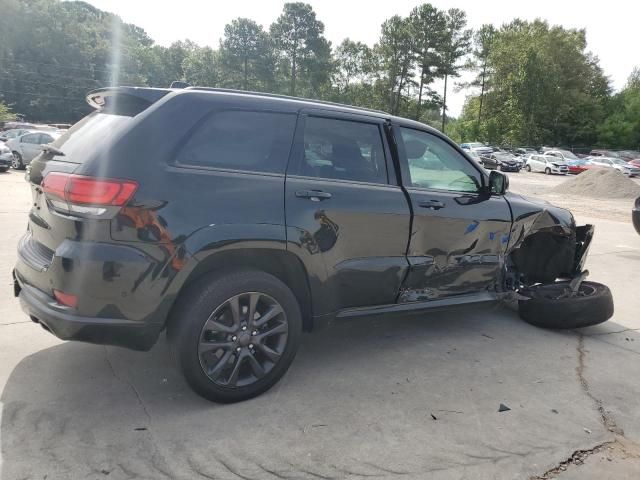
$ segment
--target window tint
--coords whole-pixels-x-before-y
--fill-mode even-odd
[[[182,164],[195,166],[223,168],[252,171],[280,173],[284,173],[295,128],[296,116],[292,114],[233,110],[216,112],[206,119],[188,140],[178,155],[177,161]]]
[[[28,135],[24,135],[24,136],[21,140],[22,143],[33,144],[37,144],[40,134],[26,134]]]
[[[308,117],[305,122],[304,141],[304,156],[299,165],[298,171],[299,175],[332,179],[338,179],[376,183],[387,183],[387,173],[381,134],[378,125],[360,122],[314,117]]]
[[[462,155],[443,140],[426,132],[401,127],[401,134],[408,160],[411,184],[415,187],[429,188],[462,192],[477,192],[481,185],[481,175]]]
[[[47,144],[52,142],[53,140],[53,139],[50,135],[46,134],[40,134],[40,137],[38,143],[43,144]]]

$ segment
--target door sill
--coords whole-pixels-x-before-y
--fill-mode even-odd
[[[399,304],[382,305],[370,307],[362,307],[345,309],[338,312],[335,318],[345,318],[406,312],[422,311],[438,309],[447,309],[452,307],[474,305],[474,304],[495,302],[499,300],[495,292],[481,292],[481,293],[458,295],[436,300],[403,303]]]

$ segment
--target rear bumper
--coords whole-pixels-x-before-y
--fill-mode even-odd
[[[155,344],[162,328],[162,324],[153,324],[119,319],[85,317],[74,314],[71,308],[61,306],[45,293],[19,279],[14,273],[14,293],[19,296],[21,307],[26,314],[33,320],[62,340],[73,340],[99,344],[119,346],[136,350],[148,350]]]

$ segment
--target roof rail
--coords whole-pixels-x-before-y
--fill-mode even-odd
[[[206,87],[190,86],[185,88],[185,90],[211,91],[213,92],[230,93],[275,98],[286,99],[332,106],[353,108],[353,109],[375,113],[386,115],[390,115],[389,113],[384,111],[362,107],[343,104],[327,101],[279,94],[233,89],[213,87]]]

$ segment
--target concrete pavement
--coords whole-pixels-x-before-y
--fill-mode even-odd
[[[637,478],[640,474],[640,383],[640,333],[638,271],[640,264],[640,239],[629,223],[583,218],[596,224],[597,232],[588,265],[592,279],[611,286],[617,309],[612,321],[578,332],[556,332],[539,329],[522,322],[514,311],[503,306],[425,315],[382,317],[353,320],[307,336],[289,373],[273,390],[253,400],[236,405],[215,405],[192,393],[173,366],[164,339],[149,353],[59,341],[24,317],[10,291],[9,276],[15,257],[15,244],[25,228],[29,197],[20,172],[0,175],[0,274],[6,288],[0,289],[0,479],[310,479],[485,479],[550,478],[570,479]],[[498,413],[501,402],[511,410]]]

